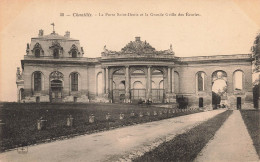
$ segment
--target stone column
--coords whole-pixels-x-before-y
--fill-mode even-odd
[[[102,81],[103,85],[102,84],[103,87],[103,93],[105,96],[106,92],[106,68],[103,67],[102,72],[103,76],[102,74],[102,79],[103,83]]]
[[[152,97],[151,94],[151,66],[148,66],[147,75],[147,99],[151,98]]]
[[[171,93],[172,92],[172,88],[170,87],[172,87],[171,80],[171,69],[172,68],[168,67],[168,73],[167,77],[168,85],[168,93]]]
[[[126,103],[130,103],[130,96],[129,87],[130,83],[129,70],[129,66],[125,66],[125,101]]]
[[[108,94],[110,102],[112,103],[113,101],[113,75],[111,74],[112,75],[107,78],[109,78],[108,81],[108,85],[109,83],[108,88],[108,92],[109,96]]]
[[[105,70],[105,78],[106,76],[105,83],[106,90],[105,93],[108,94],[109,92],[109,74],[108,67],[106,67]]]
[[[166,98],[165,102],[170,103],[176,103],[176,95],[174,93],[174,68],[170,66],[169,65],[167,71],[167,75],[166,79],[168,81],[164,83],[166,83],[165,92],[166,90]]]
[[[163,78],[164,80],[164,87],[165,93],[168,93],[168,74],[166,74],[168,73],[164,74]],[[166,72],[166,69],[165,70]]]
[[[172,82],[171,91],[173,93],[175,93],[174,88],[174,83],[175,85],[174,80],[175,82],[174,73],[174,68],[172,66],[172,73],[171,71],[172,77],[171,78]]]

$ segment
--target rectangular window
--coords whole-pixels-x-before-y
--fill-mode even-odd
[[[36,72],[35,74],[34,72],[34,91],[41,91],[41,73],[40,72]]]
[[[71,76],[71,90],[74,91],[78,91],[78,74],[76,73],[72,73]]]

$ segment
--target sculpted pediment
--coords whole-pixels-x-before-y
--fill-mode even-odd
[[[105,45],[104,47],[104,51],[102,52],[102,56],[115,55],[144,55],[142,56],[150,55],[148,56],[157,55],[161,55],[159,54],[166,55],[174,55],[174,53],[172,49],[172,45],[170,45],[170,47],[168,50],[158,51],[148,43],[145,41],[141,41],[140,37],[135,37],[135,41],[130,41],[126,46],[121,49],[121,51],[112,51],[107,49]]]
[[[153,48],[150,44],[145,41],[144,42],[140,40],[140,37],[136,37],[136,40],[134,41],[130,41],[130,43],[129,43],[123,48],[121,50],[122,53],[132,53],[139,54],[152,53],[156,53],[155,48]]]
[[[53,80],[63,80],[63,74],[62,73],[58,71],[55,71],[50,74],[50,79]]]

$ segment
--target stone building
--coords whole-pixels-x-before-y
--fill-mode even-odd
[[[252,58],[251,54],[222,55],[212,56],[184,57],[176,57],[171,45],[168,50],[158,51],[147,42],[138,37],[131,41],[119,51],[110,51],[104,45],[104,50],[101,54],[101,57],[93,58],[83,57],[84,51],[80,44],[79,40],[70,38],[70,32],[66,32],[64,37],[54,32],[48,35],[44,35],[44,31],[40,29],[38,37],[31,38],[31,43],[27,45],[26,54],[21,62],[22,68],[22,72],[17,67],[17,94],[18,102],[109,102],[118,103],[122,102],[127,103],[137,102],[141,100],[156,103],[175,103],[185,99],[189,106],[209,107],[213,104],[224,105],[234,108],[241,108],[252,105]],[[220,96],[216,99],[214,96]],[[219,99],[217,103],[214,102]]]

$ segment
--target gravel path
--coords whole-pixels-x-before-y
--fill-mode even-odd
[[[199,155],[195,160],[197,162],[251,162],[260,161],[258,157],[252,141],[241,116],[240,112],[241,111],[235,110],[223,125],[217,132],[214,137],[201,152]]]
[[[41,162],[46,161],[50,162],[85,161],[127,161],[141,155],[145,152],[150,150],[162,143],[171,139],[177,134],[180,134],[204,121],[205,121],[226,110],[217,110],[198,113],[164,120],[130,126],[88,135],[80,136],[70,139],[32,146],[28,147],[28,153],[22,154],[18,153],[17,150],[1,153],[0,156],[1,161],[10,161],[29,162],[27,161]]]

